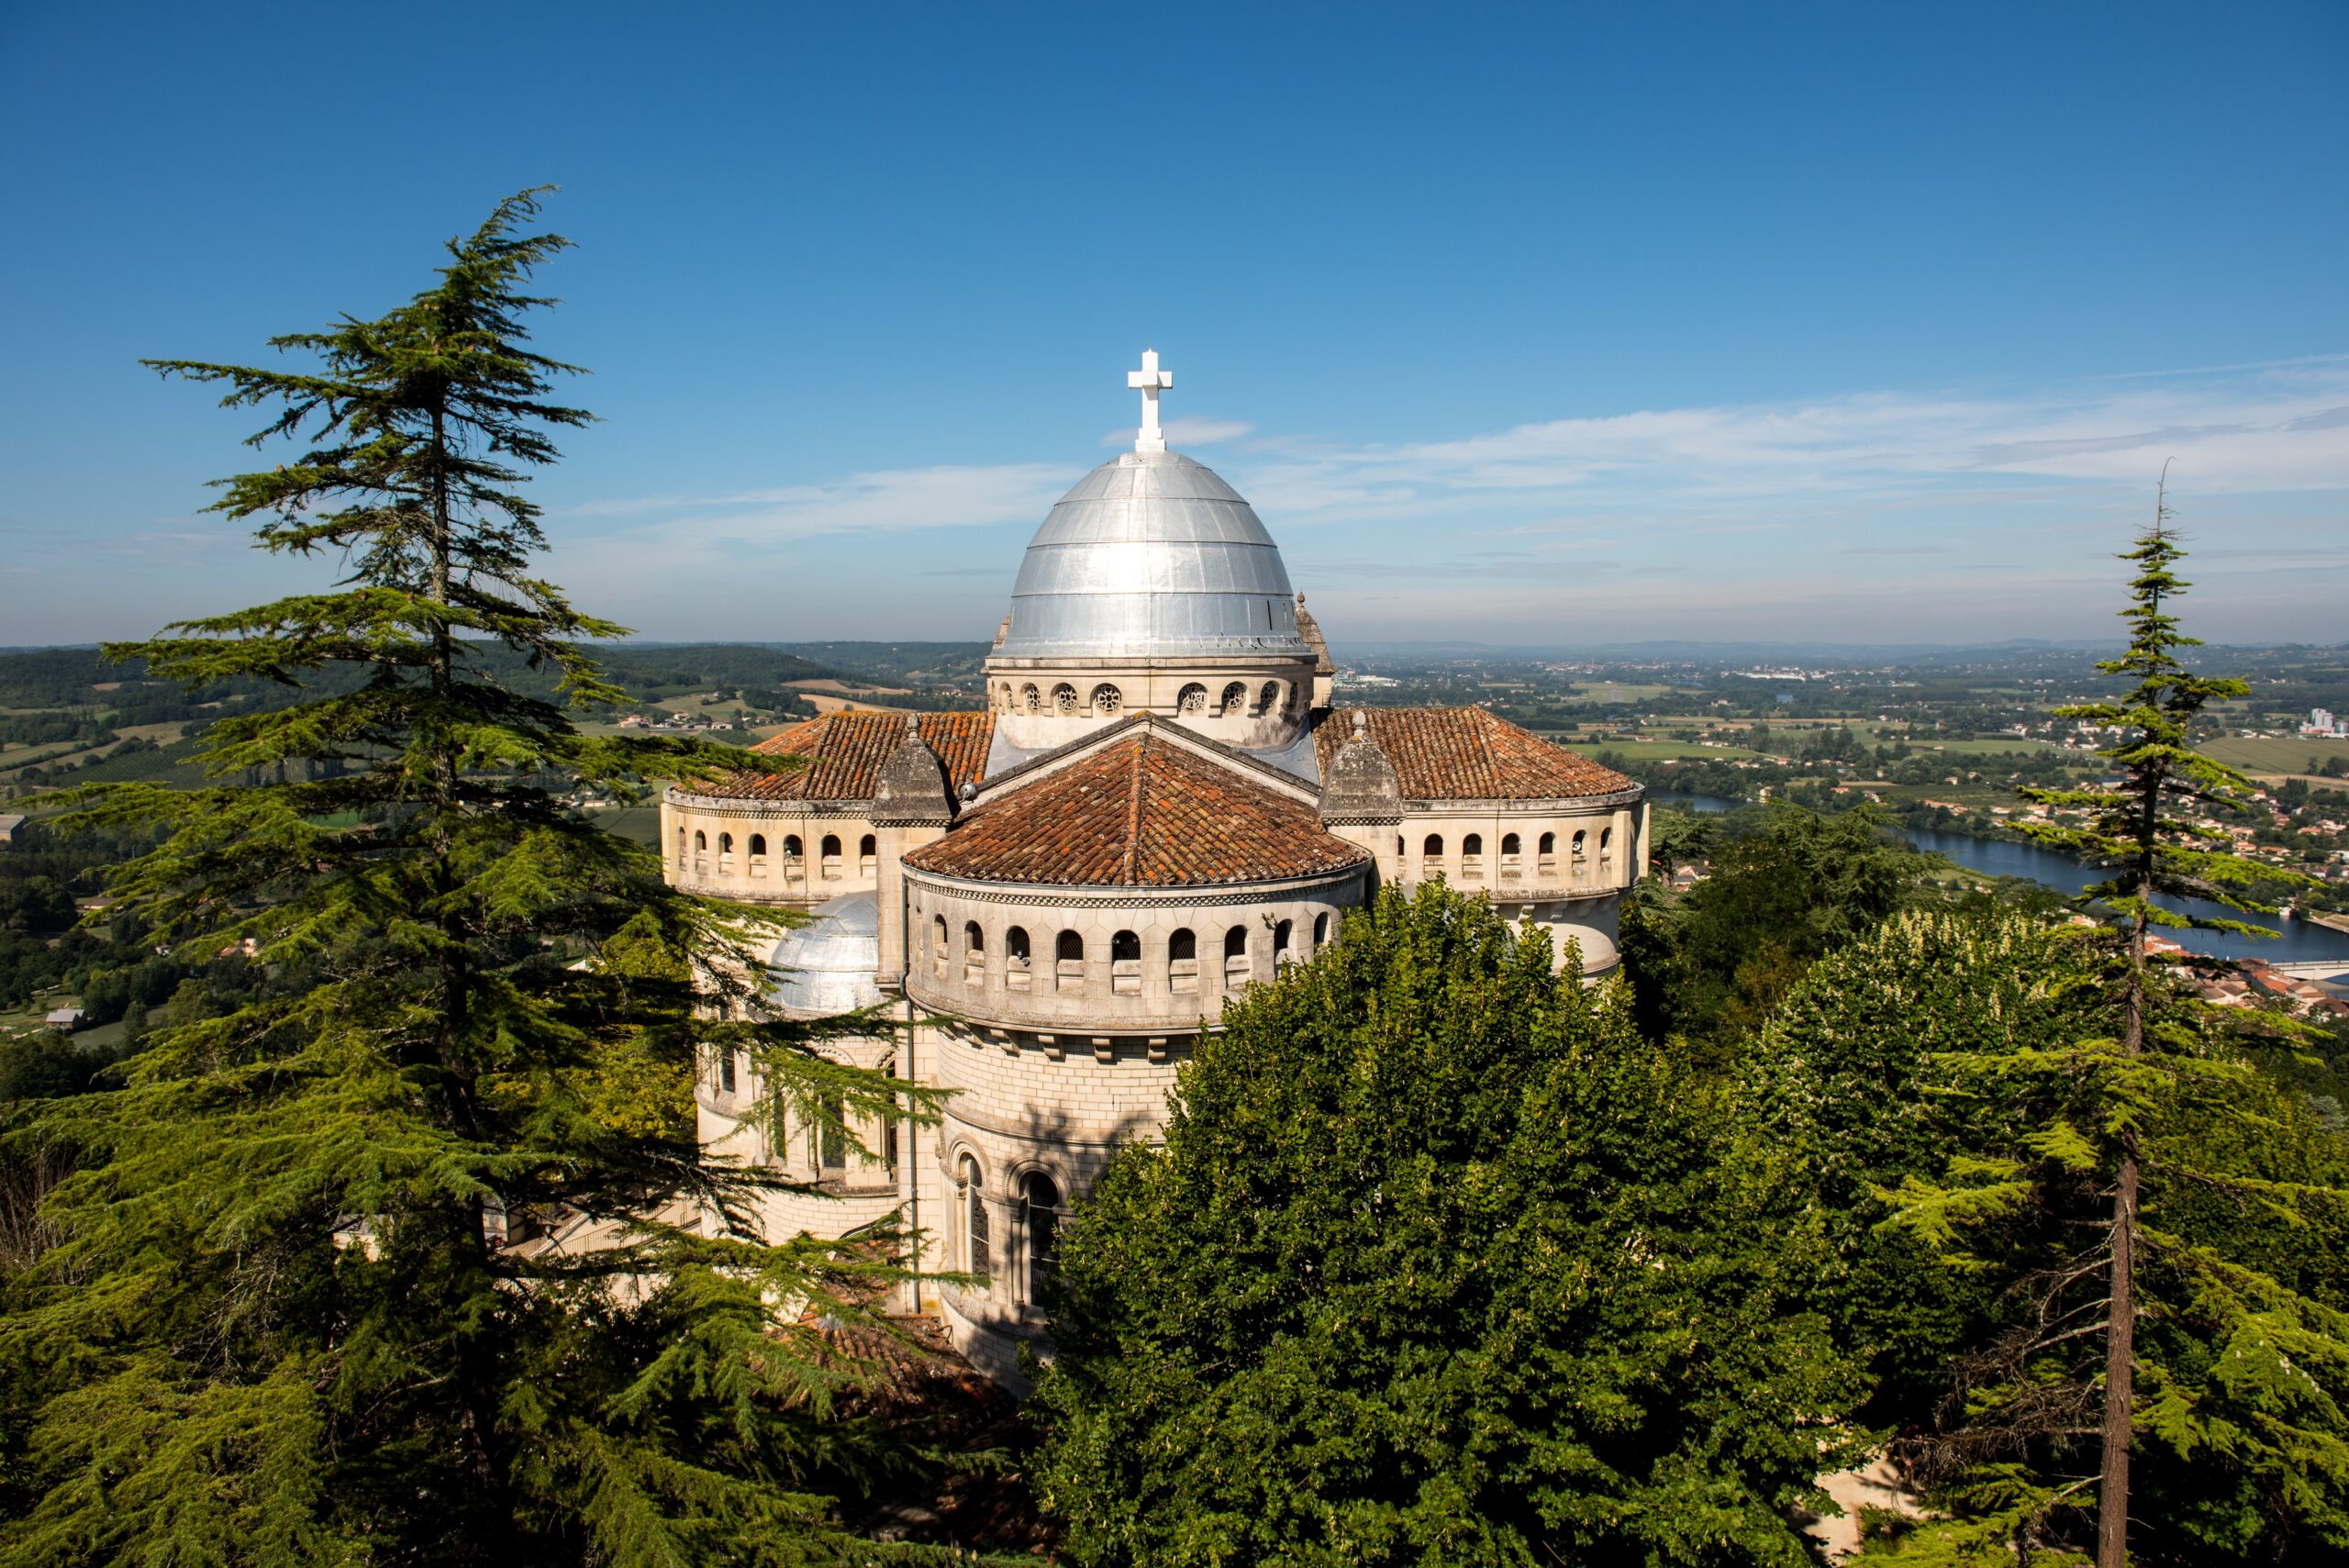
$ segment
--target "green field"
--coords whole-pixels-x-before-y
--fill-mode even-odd
[[[1612,738],[1581,738],[1565,734],[1553,734],[1549,738],[1579,752],[1592,754],[1604,750],[1632,761],[1682,758],[1725,761],[1761,760],[1761,754],[1743,748],[1705,745],[1671,740],[1627,740]]]
[[[1663,684],[1601,684],[1579,685],[1573,688],[1572,695],[1580,700],[1617,704],[1653,701],[1673,692],[1675,688]]]
[[[2296,738],[2274,740],[2233,737],[2210,740],[2203,749],[2215,759],[2251,773],[2266,774],[2299,774],[2308,773],[2311,757],[2321,763],[2338,758],[2349,761],[2349,741],[2312,738]]]
[[[1911,740],[1911,751],[1940,754],[1954,757],[1971,757],[2052,750],[2051,743],[2043,740],[2008,736],[1982,739],[1939,740]],[[2083,765],[2101,765],[2092,762],[2083,753]]]

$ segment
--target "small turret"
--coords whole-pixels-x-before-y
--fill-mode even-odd
[[[1353,715],[1353,736],[1334,753],[1325,777],[1319,806],[1320,820],[1326,825],[1391,825],[1400,820],[1403,806],[1398,775],[1381,746],[1368,735],[1364,710],[1355,709]]]
[[[908,714],[904,737],[880,768],[875,783],[871,818],[876,827],[893,825],[943,825],[952,822],[956,806],[943,762],[920,737],[918,716]]]

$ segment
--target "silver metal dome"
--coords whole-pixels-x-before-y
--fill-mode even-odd
[[[1124,452],[1086,475],[1053,508],[1028,547],[1012,597],[1008,629],[995,654],[1004,658],[1179,657],[1266,653],[1311,657],[1312,651],[1298,633],[1293,594],[1277,546],[1248,503],[1204,464],[1171,451]]]
[[[884,1000],[874,979],[879,965],[877,898],[873,892],[845,894],[818,906],[808,923],[787,931],[774,945],[766,961],[778,971],[771,978],[767,995],[768,1005],[788,1017],[831,1016],[874,1005]]]

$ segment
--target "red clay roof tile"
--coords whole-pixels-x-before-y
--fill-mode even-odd
[[[1364,851],[1323,830],[1312,806],[1252,782],[1188,748],[1143,730],[977,808],[960,820],[944,839],[905,856],[910,868],[977,880],[1080,886],[1174,886],[1260,882],[1341,870],[1370,859]]]
[[[842,711],[803,721],[750,748],[753,752],[798,756],[802,760],[780,774],[733,773],[705,786],[700,793],[731,797],[823,801],[869,801],[881,766],[905,736],[903,714]],[[993,736],[994,716],[989,711],[921,714],[918,721],[922,740],[944,762],[952,788],[959,795],[963,784],[979,781]]]
[[[1479,708],[1362,708],[1369,736],[1385,751],[1396,771],[1403,796],[1410,800],[1469,799],[1490,800],[1561,798],[1604,795],[1634,787],[1633,781]],[[1354,709],[1335,709],[1323,717],[1314,735],[1324,777],[1338,749],[1352,738]]]

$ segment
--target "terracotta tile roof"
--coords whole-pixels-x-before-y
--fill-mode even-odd
[[[1369,860],[1366,852],[1321,828],[1314,806],[1257,784],[1187,748],[1145,729],[970,812],[941,840],[905,856],[909,868],[980,880],[1076,886],[1173,886],[1256,882],[1339,870]]]
[[[1603,795],[1634,787],[1633,781],[1478,707],[1362,709],[1369,735],[1389,757],[1406,799],[1543,799]],[[1315,742],[1324,777],[1338,749],[1353,736],[1353,709],[1332,709],[1316,728]]]
[[[750,749],[759,753],[796,755],[804,760],[782,774],[736,773],[705,785],[700,793],[733,797],[825,801],[870,800],[880,767],[904,737],[905,717],[901,713],[844,712],[826,715],[794,725]],[[918,720],[922,740],[944,762],[952,789],[980,780],[995,725],[992,712],[923,713]]]

